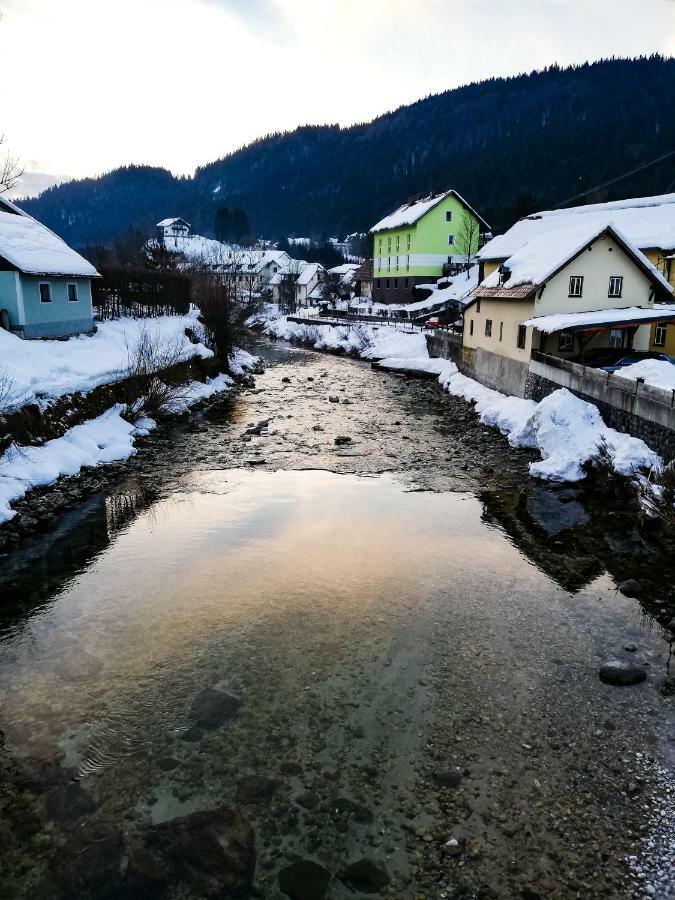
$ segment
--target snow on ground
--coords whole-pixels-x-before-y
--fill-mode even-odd
[[[639,378],[644,379],[645,383],[660,388],[668,390],[675,390],[675,365],[665,360],[646,359],[617,370],[614,374],[618,377],[634,380]]]
[[[180,360],[196,356],[206,358],[213,355],[202,343],[192,344],[185,334],[186,327],[198,333],[201,327],[195,313],[184,316],[166,316],[149,319],[121,318],[100,323],[95,334],[73,337],[65,341],[54,340],[28,341],[0,329],[0,379],[7,378],[11,386],[9,402],[15,408],[39,400],[50,400],[75,391],[87,392],[98,386],[119,380],[128,371],[130,354],[144,331],[158,340],[165,347],[176,348]]]
[[[641,440],[607,427],[596,406],[580,399],[565,389],[559,389],[539,402],[503,394],[461,374],[453,361],[429,358],[424,333],[410,333],[387,326],[360,325],[335,327],[292,323],[282,316],[266,320],[265,332],[272,336],[313,345],[316,349],[341,349],[367,359],[377,359],[384,368],[437,374],[443,389],[474,404],[482,422],[501,431],[513,446],[537,449],[543,458],[530,464],[530,475],[546,480],[579,481],[585,477],[584,464],[597,456],[599,444],[605,445],[616,473],[630,476],[635,470],[662,466],[662,459]]]

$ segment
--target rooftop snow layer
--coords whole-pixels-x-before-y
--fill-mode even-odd
[[[25,274],[38,275],[57,275],[79,277],[99,277],[96,269],[86,260],[68,246],[65,242],[46,227],[30,216],[0,211],[0,256]]]
[[[188,223],[183,219],[179,217],[173,217],[164,219],[157,223],[157,227],[168,227],[176,223],[181,222],[189,227],[189,223]]]
[[[640,249],[657,249],[675,250],[675,193],[663,195],[540,212],[519,220],[503,235],[497,236],[480,250],[478,256],[482,259],[507,259],[536,237],[578,224],[613,223]]]
[[[541,234],[532,238],[508,258],[506,263],[512,274],[502,287],[506,289],[526,284],[539,285],[544,283],[564,265],[607,230],[621,243],[643,268],[671,294],[673,289],[664,277],[629,238],[614,225],[606,220],[600,221],[583,221],[576,225]],[[492,288],[500,287],[500,273],[496,269],[481,283],[481,287]]]
[[[371,233],[379,231],[403,227],[414,224],[448,196],[453,196],[467,209],[474,215],[485,228],[489,228],[488,224],[479,215],[464,199],[459,193],[453,190],[449,190],[439,194],[432,195],[410,204],[404,204],[392,213],[384,218],[370,229]]]
[[[671,310],[664,311],[658,304],[653,307],[634,307],[605,309],[596,311],[561,313],[531,318],[522,323],[526,326],[531,326],[547,334],[564,330],[586,329],[595,326],[605,327],[630,323],[644,323],[658,321],[675,321],[675,311]]]

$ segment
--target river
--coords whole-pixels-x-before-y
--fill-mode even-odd
[[[390,898],[613,898],[672,895],[659,853],[668,783],[662,768],[674,762],[672,700],[663,694],[671,659],[664,624],[672,614],[672,557],[663,558],[615,503],[610,489],[544,485],[528,478],[529,452],[512,450],[501,436],[481,425],[469,407],[430,383],[375,372],[364,363],[259,341],[266,367],[253,388],[225,397],[184,422],[150,436],[130,462],[110,470],[98,491],[77,501],[45,530],[4,555],[0,576],[1,898],[212,897],[343,898],[375,892]],[[643,683],[623,688],[600,682],[598,668],[613,657],[639,662],[649,673]],[[644,592],[635,600],[616,591],[624,578],[639,578]],[[634,855],[644,878],[631,876],[626,859]]]

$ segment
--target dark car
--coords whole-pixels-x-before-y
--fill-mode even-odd
[[[652,359],[669,362],[675,365],[675,358],[659,352],[635,352],[622,357],[611,365],[598,367],[606,372],[613,373],[620,369],[625,368],[646,359]]]

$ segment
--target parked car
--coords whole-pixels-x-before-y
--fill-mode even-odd
[[[663,353],[650,351],[651,352],[635,352],[622,357],[611,365],[601,366],[599,368],[606,372],[613,373],[620,369],[625,368],[646,359],[652,359],[669,362],[675,366],[675,358]]]
[[[425,321],[425,326],[428,328],[437,328],[441,327],[441,319],[437,316],[429,318]]]

